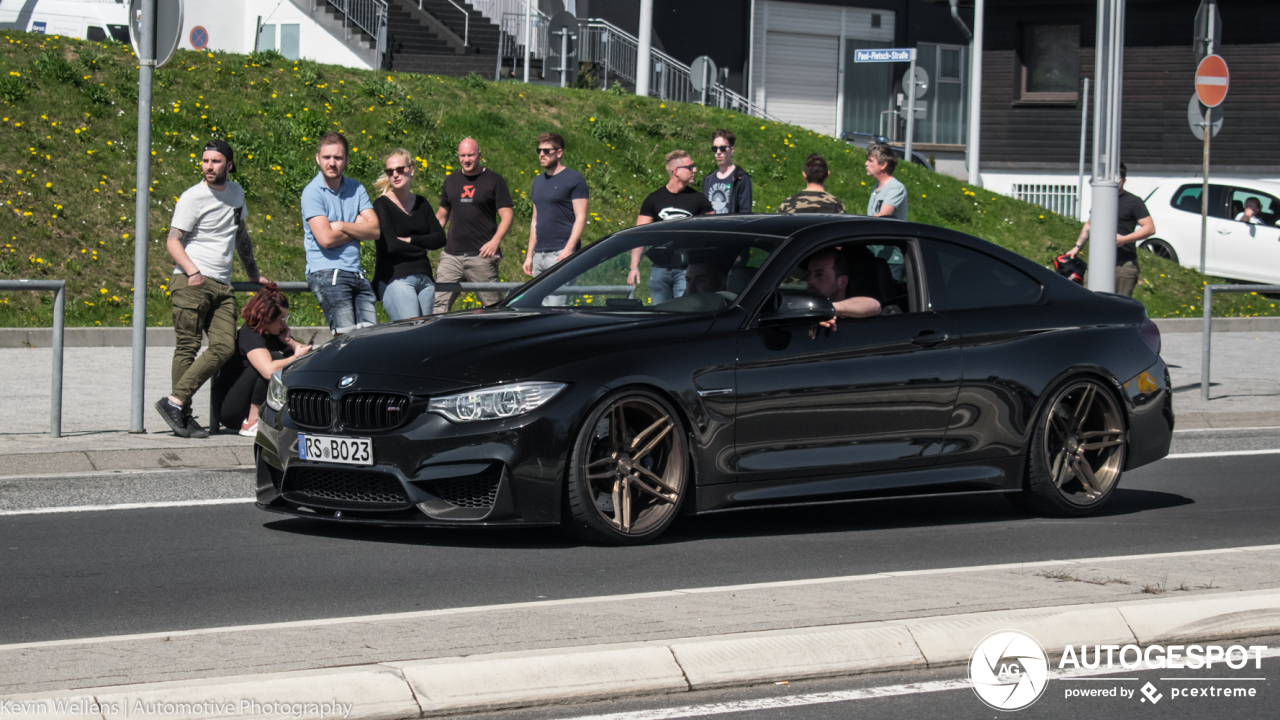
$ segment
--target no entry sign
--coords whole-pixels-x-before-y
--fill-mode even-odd
[[[1207,107],[1216,107],[1221,104],[1227,95],[1229,84],[1229,73],[1226,63],[1220,56],[1213,54],[1205,57],[1201,60],[1197,69],[1195,79],[1195,84],[1197,95],[1201,103]]]

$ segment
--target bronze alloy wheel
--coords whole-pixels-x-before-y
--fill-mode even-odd
[[[683,429],[672,408],[658,396],[642,391],[633,391],[607,400],[590,415],[579,436],[570,475],[569,502],[572,528],[587,541],[611,544],[634,544],[648,541],[660,534],[674,520],[687,486],[687,455]]]
[[[1034,509],[1060,516],[1082,515],[1099,509],[1109,498],[1120,479],[1126,458],[1127,442],[1123,413],[1113,393],[1095,379],[1079,379],[1069,383],[1057,392],[1039,421],[1030,459],[1027,499]]]

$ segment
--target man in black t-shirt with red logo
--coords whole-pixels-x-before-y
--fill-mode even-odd
[[[643,202],[636,222],[637,226],[658,222],[676,220],[694,216],[715,214],[714,207],[704,194],[691,188],[696,172],[696,167],[686,150],[674,150],[666,155],[665,162],[669,177],[667,184],[648,195]],[[650,273],[648,284],[651,305],[656,305],[683,295],[685,290],[687,261],[681,262],[672,256],[666,264],[660,264],[661,259],[656,259]],[[644,248],[634,248],[632,252],[628,284],[635,286],[640,280],[639,267]]]
[[[474,282],[499,282],[500,244],[513,223],[513,204],[506,182],[499,174],[480,165],[481,153],[476,140],[467,137],[458,146],[459,169],[446,178],[436,215],[441,225],[447,228],[447,242],[437,266],[435,283]],[[433,312],[437,314],[448,312],[456,294],[449,292],[436,292]],[[479,292],[479,300],[486,306],[497,303],[501,298],[500,292]]]

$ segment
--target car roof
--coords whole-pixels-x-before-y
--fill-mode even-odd
[[[1209,179],[1210,185],[1228,185],[1245,189],[1251,188],[1265,192],[1280,195],[1280,182],[1269,180],[1226,176],[1222,178],[1211,174]],[[1198,185],[1203,183],[1202,177],[1186,176],[1188,177],[1171,177],[1163,178],[1158,181],[1158,187],[1174,185],[1194,184]]]

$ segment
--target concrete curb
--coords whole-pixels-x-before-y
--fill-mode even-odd
[[[913,668],[935,668],[965,663],[977,642],[993,630],[1018,629],[1035,636],[1052,655],[1070,644],[1148,644],[1164,640],[1199,641],[1280,633],[1280,589],[1184,598],[1039,608],[638,643],[387,663],[329,669],[98,688],[0,697],[11,714],[39,714],[43,718],[115,720],[132,712],[138,704],[164,703],[164,715],[191,720],[213,720],[230,714],[265,719],[282,715],[278,705],[307,705],[299,717],[319,718],[321,703],[353,704],[348,713],[329,712],[347,720],[394,720],[743,685],[782,680],[828,677]],[[230,702],[237,711],[225,712]]]
[[[18,475],[174,468],[218,468],[251,467],[254,461],[253,444],[247,441],[245,445],[192,448],[165,447],[110,450],[84,450],[42,453],[0,454],[0,477]]]

